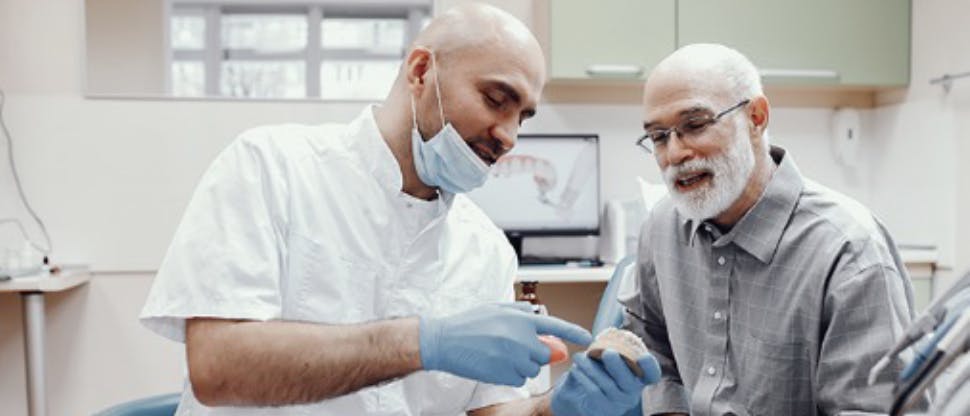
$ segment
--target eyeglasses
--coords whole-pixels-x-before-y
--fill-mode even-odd
[[[748,104],[751,100],[745,99],[731,107],[720,112],[712,116],[709,114],[690,116],[683,119],[674,127],[662,129],[658,128],[649,130],[636,141],[636,145],[640,147],[649,153],[654,153],[655,149],[665,145],[670,138],[672,133],[676,133],[678,138],[682,140],[694,140],[698,137],[710,126],[714,124],[721,118],[731,112]]]

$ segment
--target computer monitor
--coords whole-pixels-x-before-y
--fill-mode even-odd
[[[515,245],[521,244],[521,236],[598,235],[600,213],[599,192],[599,157],[598,134],[521,134],[513,150],[494,165],[488,181],[481,187],[468,194],[499,227],[503,229]]]

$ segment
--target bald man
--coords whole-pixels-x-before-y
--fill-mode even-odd
[[[179,414],[450,415],[534,414],[548,407],[548,398],[527,399],[522,384],[549,361],[550,351],[536,336],[547,333],[584,346],[590,342],[590,334],[576,325],[499,302],[513,301],[516,258],[503,234],[463,193],[483,184],[491,165],[514,146],[520,124],[534,115],[544,81],[544,59],[535,38],[521,22],[492,7],[474,5],[455,8],[432,21],[409,50],[392,90],[382,104],[367,108],[350,124],[268,126],[247,131],[216,158],[198,185],[157,276],[141,316],[146,327],[186,345],[188,380],[179,408]]]
[[[901,365],[898,361],[868,385],[868,372],[901,334],[912,318],[913,298],[911,283],[888,231],[864,206],[801,176],[792,155],[768,141],[770,107],[754,65],[739,52],[720,45],[688,45],[672,53],[654,68],[643,88],[644,134],[639,143],[659,165],[670,197],[657,205],[642,228],[634,291],[619,295],[626,308],[626,327],[640,335],[662,366],[662,380],[643,392],[643,414],[740,415],[831,415],[887,412],[891,402],[891,385]]]

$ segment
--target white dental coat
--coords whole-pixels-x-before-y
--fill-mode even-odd
[[[286,125],[257,128],[244,133],[216,158],[200,181],[165,257],[140,317],[146,327],[175,341],[183,342],[186,317],[214,317],[256,320],[288,320],[335,324],[349,324],[421,314],[436,316],[448,315],[480,304],[512,300],[516,262],[513,251],[501,231],[465,196],[445,194],[433,202],[417,199],[401,192],[402,178],[398,164],[377,129],[370,106],[348,125],[333,124],[317,126]],[[527,396],[525,390],[480,383],[439,372],[419,372],[398,380],[313,404],[272,408],[209,408],[197,402],[186,380],[178,415],[457,415],[465,411]]]

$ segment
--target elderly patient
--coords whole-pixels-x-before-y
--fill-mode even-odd
[[[626,309],[626,327],[641,336],[662,366],[662,381],[645,389],[643,399],[644,414],[687,413],[694,415],[808,415],[886,412],[891,402],[891,380],[901,366],[897,361],[877,377],[873,386],[866,383],[869,370],[894,342],[912,317],[913,299],[911,283],[886,228],[863,205],[803,177],[790,153],[769,143],[768,128],[770,109],[754,65],[738,51],[719,45],[699,44],[682,47],[663,60],[652,72],[644,85],[643,108],[645,134],[637,143],[655,158],[671,195],[657,206],[642,228],[634,289],[619,296]]]

